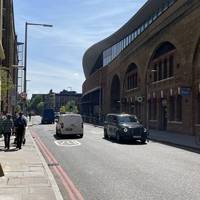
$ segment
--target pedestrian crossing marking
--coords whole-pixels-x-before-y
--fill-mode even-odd
[[[55,144],[59,146],[64,146],[68,147],[79,146],[82,144],[76,140],[55,140]]]

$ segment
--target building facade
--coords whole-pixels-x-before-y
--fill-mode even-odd
[[[1,111],[12,113],[14,112],[17,102],[17,96],[18,74],[18,69],[15,67],[18,63],[17,42],[17,37],[15,32],[14,15],[13,4],[13,0],[3,0],[2,2],[1,0],[2,12],[2,24],[2,33],[1,31],[2,39],[2,45],[4,52],[4,56],[2,60],[1,58],[1,64],[0,68],[1,72]]]
[[[144,6],[121,28],[111,36],[94,45],[85,52],[83,59],[83,67],[86,79],[82,86],[83,94],[82,101],[83,115],[90,116],[98,116],[101,120],[108,112],[125,112],[137,115],[140,120],[148,127],[156,129],[179,132],[185,134],[195,134],[200,133],[200,1],[196,0],[148,0]]]
[[[34,94],[32,95],[32,99],[33,99],[38,96],[40,96],[42,100],[43,103],[44,101],[44,108],[51,108],[55,110],[56,112],[60,112],[60,108],[67,105],[67,103],[73,101],[74,103],[77,107],[80,112],[80,106],[81,98],[82,94],[75,91],[70,91],[64,90],[58,93],[54,93],[51,89],[50,92],[47,94]]]
[[[80,111],[80,103],[82,94],[80,93],[75,92],[77,91],[70,91],[64,90],[59,93],[56,93],[55,96],[55,111],[60,111],[60,108],[63,106],[67,105],[68,102],[73,101],[74,101],[76,106],[77,106],[79,111]]]

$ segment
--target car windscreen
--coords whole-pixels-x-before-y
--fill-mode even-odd
[[[133,116],[119,116],[118,118],[118,122],[121,123],[125,123],[134,122],[138,122],[137,118]]]

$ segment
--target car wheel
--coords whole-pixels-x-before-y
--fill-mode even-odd
[[[146,143],[146,139],[141,139],[141,143],[144,144]]]
[[[56,136],[59,137],[60,135],[57,129],[56,130]]]
[[[119,133],[120,132],[116,132],[116,140],[119,144],[121,141],[121,137]]]
[[[104,129],[104,138],[107,139],[108,139],[108,136],[107,131],[108,130]]]

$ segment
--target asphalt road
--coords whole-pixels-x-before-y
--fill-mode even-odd
[[[177,148],[154,142],[143,145],[139,143],[127,143],[119,144],[114,141],[105,140],[103,137],[103,129],[86,124],[84,126],[84,137],[81,139],[75,137],[69,138],[64,138],[60,139],[55,137],[55,125],[39,125],[40,119],[37,117],[32,120],[34,125],[31,129],[38,134],[41,139],[70,177],[70,178],[81,193],[85,200],[200,200],[200,158],[199,154]],[[59,183],[63,195],[67,200],[67,196],[61,184]],[[56,177],[57,181],[59,182],[58,178]]]

